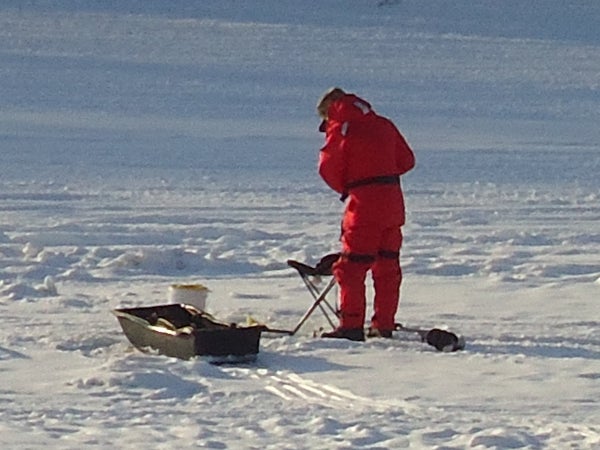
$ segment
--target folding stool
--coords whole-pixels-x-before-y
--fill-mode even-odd
[[[327,296],[336,284],[336,280],[333,276],[332,267],[339,257],[339,253],[325,255],[314,268],[304,263],[289,259],[286,263],[297,271],[313,298],[314,302],[305,313],[290,334],[293,335],[297,332],[316,309],[319,308],[333,329],[337,327],[331,316],[339,319],[339,311],[328,302]],[[331,277],[329,281],[321,291],[317,285],[322,277]]]

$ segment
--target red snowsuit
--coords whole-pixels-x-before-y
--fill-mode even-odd
[[[332,268],[340,289],[340,328],[364,328],[366,307],[365,282],[367,272],[371,270],[375,288],[374,311],[370,326],[379,330],[394,330],[395,316],[399,302],[400,286],[402,278],[399,257],[402,240],[401,226],[405,223],[404,201],[399,177],[414,167],[415,161],[413,152],[399,131],[391,121],[374,113],[369,103],[352,94],[348,94],[332,102],[327,111],[326,142],[320,153],[319,164],[319,173],[328,185],[348,199],[342,223],[342,255]]]

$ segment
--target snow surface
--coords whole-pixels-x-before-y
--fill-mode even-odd
[[[81,1],[3,0],[0,5],[0,370],[0,444],[1,448],[426,449],[600,449],[600,320],[598,304],[600,284],[600,4],[595,1],[340,0],[322,1]],[[244,321],[249,316],[279,328],[293,327],[312,300],[298,276],[284,264],[288,257],[312,263],[336,248],[341,204],[316,175],[316,157],[323,137],[316,131],[315,99],[331,85],[340,85],[369,99],[378,111],[394,119],[415,149],[419,166],[403,179],[409,213],[402,258],[405,277],[398,320],[408,325],[448,327],[467,336],[465,352],[442,354],[410,337],[361,343],[314,339],[311,333],[327,323],[316,312],[297,337],[263,335],[258,360],[254,364],[215,366],[201,360],[183,361],[134,351],[111,313],[112,308],[166,303],[170,283],[202,283],[210,288],[208,309],[223,320]]]

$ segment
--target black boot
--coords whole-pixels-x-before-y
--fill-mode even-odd
[[[321,333],[321,337],[326,338],[338,338],[347,339],[353,341],[365,341],[364,329],[360,328],[343,328],[339,327],[334,330],[330,332]]]
[[[367,331],[367,337],[370,338],[392,338],[393,334],[392,330],[381,330],[373,327],[369,327]]]

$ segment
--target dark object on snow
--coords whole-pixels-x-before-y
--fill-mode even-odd
[[[448,352],[453,351],[460,350],[464,349],[464,342],[461,342],[461,338],[454,333],[436,328],[433,328],[426,333],[424,341],[433,346],[438,350]]]
[[[126,336],[135,347],[143,351],[154,350],[161,354],[186,360],[196,356],[207,356],[210,361],[217,363],[248,361],[255,360],[259,350],[259,342],[264,326],[255,326],[243,327],[220,322],[210,315],[189,305],[181,304],[168,304],[159,306],[117,309],[113,310]]]
[[[419,335],[422,342],[426,343],[434,347],[439,351],[446,352],[452,352],[465,349],[465,340],[463,336],[459,336],[452,332],[437,328],[429,329],[425,329],[406,327],[399,323],[396,323],[396,331],[415,333]]]

